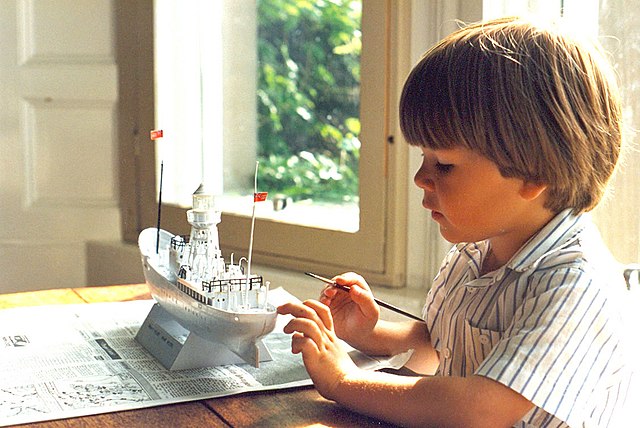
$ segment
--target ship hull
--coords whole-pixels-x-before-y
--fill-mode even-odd
[[[251,312],[235,312],[222,310],[205,304],[196,300],[179,290],[175,284],[166,277],[169,271],[158,264],[159,259],[155,252],[157,229],[151,228],[144,231],[140,234],[139,243],[145,280],[155,301],[182,326],[191,333],[196,335],[205,340],[224,346],[248,363],[258,366],[260,359],[257,343],[275,328],[277,314],[274,306],[267,304],[266,310]],[[159,249],[168,248],[168,243],[173,235],[161,229]]]

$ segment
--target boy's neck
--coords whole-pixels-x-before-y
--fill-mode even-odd
[[[555,217],[555,213],[547,210],[540,211],[539,215],[528,217],[526,222],[521,223],[505,234],[488,239],[489,245],[489,249],[482,263],[481,272],[482,275],[496,270],[507,264],[529,239],[539,232],[545,225]]]

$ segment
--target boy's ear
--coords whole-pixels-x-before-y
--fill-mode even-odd
[[[522,198],[526,200],[531,201],[539,197],[544,193],[548,186],[547,184],[541,183],[532,182],[524,181],[520,190],[520,194]]]

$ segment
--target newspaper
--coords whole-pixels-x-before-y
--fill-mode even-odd
[[[280,316],[275,330],[264,339],[274,360],[261,363],[259,368],[244,364],[175,371],[168,371],[135,341],[135,335],[153,305],[153,300],[138,301],[73,305],[61,305],[15,308],[0,311],[0,426],[35,422],[132,409],[225,396],[250,391],[274,390],[312,384],[302,362],[301,356],[291,354],[291,338],[281,331],[289,318]],[[351,350],[352,357],[359,365],[371,369],[402,366],[409,356],[405,354],[388,360],[372,358]],[[270,301],[276,305],[295,298],[281,288],[270,292]]]

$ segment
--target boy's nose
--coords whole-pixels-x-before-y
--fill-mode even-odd
[[[414,182],[416,186],[426,191],[430,191],[431,192],[435,191],[434,181],[432,180],[424,169],[425,168],[420,168],[416,173],[414,177]]]

